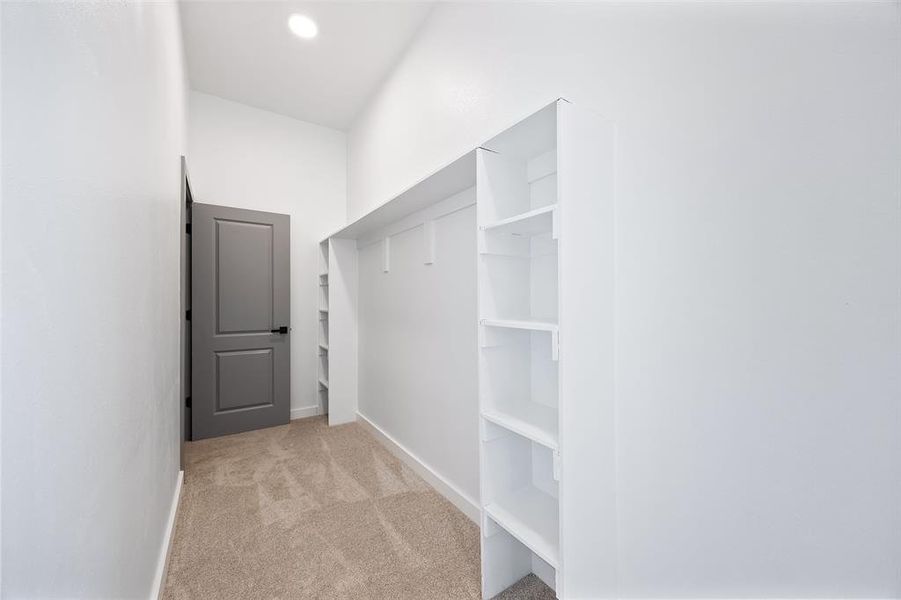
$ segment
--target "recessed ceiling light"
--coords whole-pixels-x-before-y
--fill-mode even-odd
[[[318,33],[318,26],[310,17],[300,14],[293,14],[289,17],[288,26],[292,33],[301,38],[306,39],[311,39],[316,37]]]

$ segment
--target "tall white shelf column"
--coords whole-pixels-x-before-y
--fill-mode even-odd
[[[613,370],[614,130],[610,123],[561,99],[492,139],[477,151],[477,194],[479,309],[480,474],[483,597],[488,599],[531,572],[555,589],[559,598],[615,597],[616,526]]]
[[[329,310],[329,366],[331,377],[329,384],[329,425],[335,425],[351,422],[356,419],[357,405],[357,251],[356,240],[333,237],[329,239],[330,274],[329,295],[330,299]]]
[[[357,348],[356,323],[357,253],[356,240],[330,237],[320,242],[319,297],[319,332],[318,341],[319,369],[317,385],[321,409],[327,414],[330,426],[354,421],[356,417],[357,397]]]
[[[319,358],[318,363],[317,391],[319,402],[319,406],[323,413],[327,413],[329,405],[329,307],[329,244],[327,239],[319,243],[318,309],[318,346],[317,350]]]

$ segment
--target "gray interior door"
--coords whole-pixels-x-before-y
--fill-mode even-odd
[[[193,203],[192,218],[192,438],[199,439],[288,423],[290,403],[290,362],[289,308],[290,304],[289,215]]]

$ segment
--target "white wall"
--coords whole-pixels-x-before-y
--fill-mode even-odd
[[[901,22],[898,3],[542,4],[439,4],[391,77],[348,133],[348,213],[352,219],[556,96],[565,96],[615,119],[619,127],[617,227],[617,365],[619,546],[621,595],[629,597],[901,597],[901,401],[901,247],[899,203],[901,192]]]
[[[3,563],[2,556],[3,540],[2,509],[3,500],[2,485],[3,478],[2,473],[2,436],[3,389],[2,380],[2,367],[0,367],[0,596],[2,596],[3,584]],[[3,229],[2,225],[3,171],[2,167],[3,161],[2,143],[0,143],[0,266],[2,266],[2,259],[3,253],[2,249]],[[0,60],[0,106],[2,106],[3,90],[3,71],[2,60]],[[0,280],[0,342],[2,341],[2,295],[2,280]],[[2,49],[2,12],[0,9],[0,49]],[[0,140],[4,139],[2,133],[2,109],[0,109]],[[3,361],[3,344],[0,343],[0,365]]]
[[[344,224],[346,213],[346,136],[342,132],[193,91],[190,95],[188,168],[194,199],[198,202],[288,214],[291,218],[291,399],[292,417],[311,416],[320,408],[317,392],[318,347],[318,241]]]
[[[84,4],[70,3],[2,3],[2,185],[3,403],[2,442],[3,598],[147,598],[152,592],[179,466],[179,234],[180,156],[184,151],[185,84],[178,13],[175,3]]]
[[[476,225],[473,205],[435,220],[435,263],[424,264],[426,252],[422,225],[390,237],[390,271],[383,273],[381,241],[360,248],[358,259],[358,380],[358,412],[408,450],[417,459],[442,476],[455,492],[473,507],[469,512],[478,512],[479,483],[478,468],[477,326]],[[459,200],[475,204],[474,187],[450,199],[456,207]]]

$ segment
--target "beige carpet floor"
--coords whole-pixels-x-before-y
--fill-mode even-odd
[[[165,591],[167,600],[200,599],[323,599],[460,600],[480,598],[479,533],[477,526],[392,455],[357,424],[328,427],[325,417],[294,421],[288,425],[187,444],[185,482],[177,520]],[[497,597],[506,600],[542,600],[555,597],[551,591],[532,575]]]

